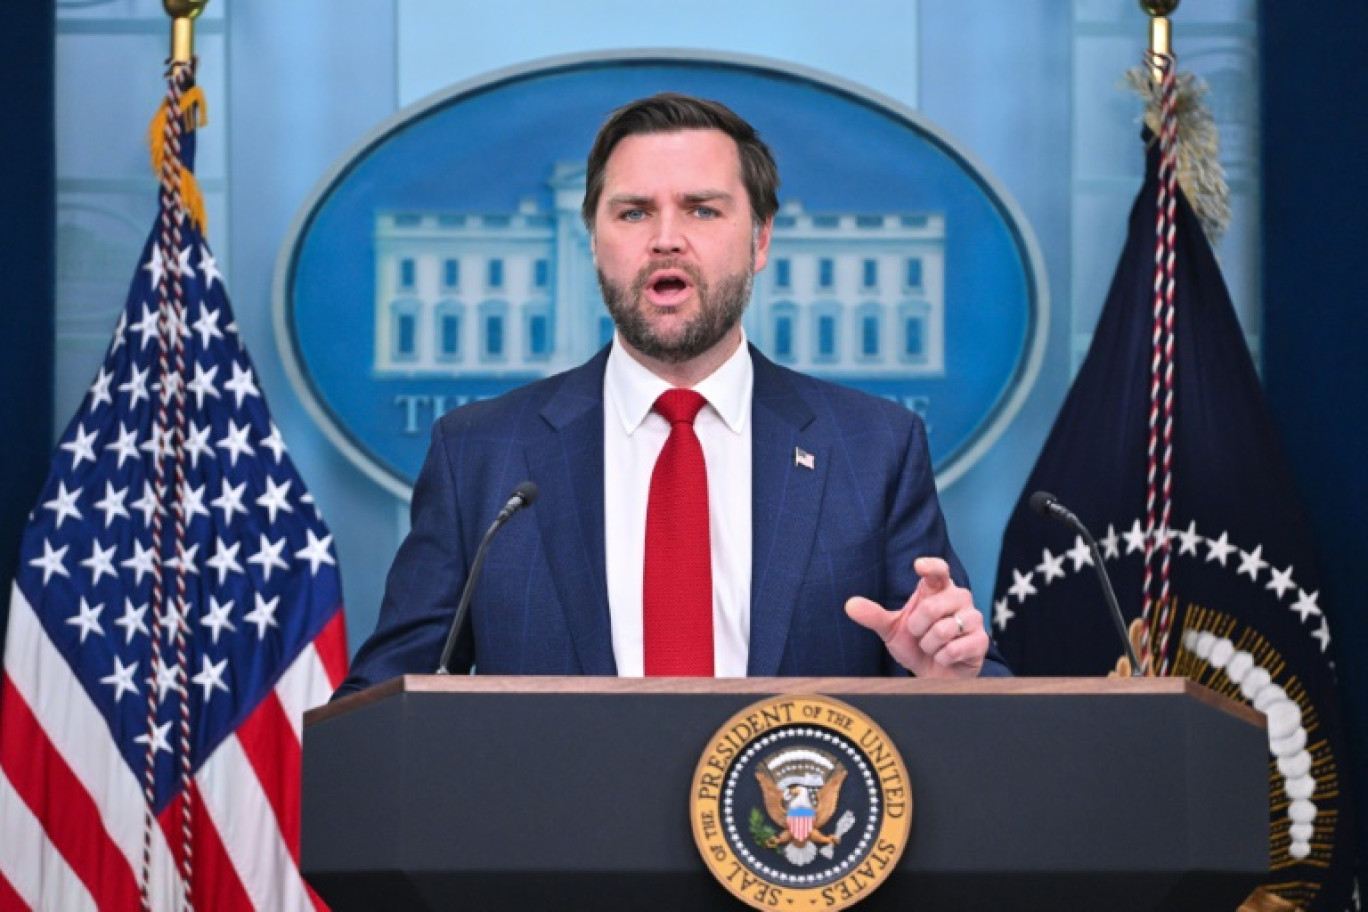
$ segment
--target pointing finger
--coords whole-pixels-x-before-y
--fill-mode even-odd
[[[920,557],[914,563],[914,570],[921,577],[922,583],[928,591],[935,592],[941,591],[951,585],[951,580],[948,564],[943,559],[934,557]]]

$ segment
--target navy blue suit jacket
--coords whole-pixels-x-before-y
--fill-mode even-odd
[[[407,673],[434,671],[470,565],[482,536],[517,484],[530,478],[541,489],[536,505],[514,517],[493,541],[452,668],[488,674],[615,674],[606,583],[603,492],[604,350],[584,365],[493,399],[455,409],[438,421],[412,499],[412,528],[394,560],[376,630],[360,650],[339,695]],[[862,676],[901,673],[878,637],[846,618],[844,603],[851,595],[864,595],[892,608],[901,607],[917,583],[912,561],[923,554],[945,558],[958,584],[968,586],[964,571],[951,548],[937,499],[923,424],[916,415],[892,403],[779,367],[751,348],[754,366],[753,421],[752,596],[748,675]],[[1009,673],[993,650],[983,674]],[[796,447],[814,455],[814,469],[795,464]]]

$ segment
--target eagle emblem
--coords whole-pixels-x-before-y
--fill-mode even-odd
[[[847,775],[846,767],[829,753],[806,747],[781,751],[757,765],[755,775],[760,785],[768,817],[779,830],[764,827],[762,844],[767,848],[782,852],[791,863],[800,866],[810,863],[820,850],[827,858],[832,857],[834,847],[854,823],[854,815],[849,811],[838,820],[831,833],[824,832],[838,808],[841,787]]]

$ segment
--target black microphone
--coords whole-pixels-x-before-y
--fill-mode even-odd
[[[1124,619],[1119,608],[1109,577],[1105,569],[1102,555],[1091,533],[1075,514],[1062,504],[1054,495],[1044,491],[1036,491],[1029,498],[1030,507],[1040,515],[1062,522],[1075,530],[1089,546],[1104,596],[1112,614],[1117,630],[1132,668],[1132,676],[1142,676],[1141,666],[1129,637]]]
[[[460,600],[449,629],[436,674],[449,675],[448,667],[467,613],[474,589],[479,579],[490,542],[499,529],[519,510],[534,503],[539,493],[537,485],[530,480],[519,484],[482,539],[471,566]]]

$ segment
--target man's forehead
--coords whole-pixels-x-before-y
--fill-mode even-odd
[[[605,163],[605,181],[609,184],[620,178],[633,180],[650,179],[660,180],[690,172],[711,171],[740,182],[740,156],[735,140],[722,131],[714,129],[690,129],[677,131],[634,134],[625,137],[616,144]]]

